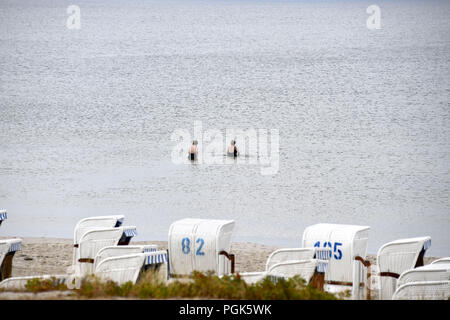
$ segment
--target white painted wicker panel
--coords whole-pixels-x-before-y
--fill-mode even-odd
[[[93,230],[87,232],[80,238],[78,250],[77,251],[77,260],[75,266],[75,273],[80,276],[81,276],[93,273],[94,269],[94,265],[91,263],[80,263],[78,259],[83,258],[95,259],[97,254],[101,249],[109,246],[113,246],[117,245],[124,231],[123,226],[118,228],[113,228]]]
[[[95,275],[99,277],[104,280],[110,280],[115,282],[120,285],[129,281],[133,283],[136,282],[145,260],[145,253],[136,253],[123,256],[115,256],[107,258],[103,260],[99,263],[95,269]]]
[[[416,237],[418,238],[399,239],[385,244],[378,250],[377,257],[377,264],[380,272],[390,272],[400,274],[407,270],[413,269],[417,261],[419,255],[425,244],[429,242],[431,238],[429,237]],[[389,276],[381,276],[380,281],[379,297],[384,300],[391,299],[397,287],[397,279]]]
[[[191,244],[194,243],[194,231],[197,225],[192,221],[186,219],[184,220],[180,220],[175,222],[170,226],[168,243],[170,271],[172,274],[189,275],[194,269],[194,258],[191,252]]]
[[[88,231],[93,229],[104,228],[111,228],[116,226],[117,221],[125,219],[123,215],[112,215],[108,216],[101,216],[84,218],[78,222],[74,230],[74,244],[77,244],[81,236]]]
[[[281,277],[286,277],[290,278],[295,276],[299,276],[304,279],[308,283],[309,283],[316,270],[319,260],[315,259],[308,259],[310,260],[288,261],[282,262],[271,266],[267,273],[274,276]]]
[[[399,287],[394,294],[392,298],[394,300],[446,300],[450,299],[450,281],[427,281],[423,282],[415,282],[407,283]]]
[[[446,257],[444,258],[442,258],[434,261],[430,264],[437,264],[450,265],[450,257]]]
[[[266,265],[266,270],[267,272],[270,268],[272,266],[279,263],[290,260],[306,260],[313,259],[315,255],[317,248],[312,247],[308,248],[285,248],[276,250],[270,254],[267,260]]]
[[[124,217],[123,215],[109,215],[107,216],[102,216],[88,217],[81,220],[77,223],[74,229],[74,245],[79,243],[80,239],[86,232],[97,229],[111,228],[115,227],[118,221],[123,221]],[[72,264],[75,265],[78,258],[77,254],[77,250],[75,247],[73,250],[73,259]]]
[[[121,246],[111,246],[105,247],[99,250],[95,258],[94,267],[95,270],[95,267],[102,261],[106,259],[111,257],[128,255],[132,254],[143,253],[144,251],[144,246],[132,246],[126,245],[128,246],[119,245]]]
[[[204,220],[198,222],[195,232],[193,248],[194,270],[202,272],[211,271],[217,274],[219,260],[218,249],[219,245],[218,242],[221,235],[220,232],[221,224],[213,220],[213,221]]]
[[[231,233],[234,226],[234,221],[226,220],[192,219],[183,219],[173,223],[170,228],[169,235],[169,250],[170,270],[171,274],[190,275],[194,270],[202,272],[212,271],[220,275],[229,268],[223,265],[227,263],[219,253],[222,249],[228,252],[231,246]]]
[[[431,281],[450,281],[450,266],[441,264],[431,264],[426,266],[420,267],[403,272],[400,276],[397,282],[397,288],[404,284],[412,282]]]

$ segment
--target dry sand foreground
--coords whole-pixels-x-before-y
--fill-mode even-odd
[[[20,276],[27,276],[49,274],[65,274],[67,267],[71,266],[73,243],[73,239],[45,238],[22,238],[22,250],[16,253],[13,260],[13,277]],[[235,254],[236,258],[236,272],[242,272],[263,271],[265,268],[266,260],[270,253],[280,247],[245,242],[245,243],[236,242],[232,244],[231,253]],[[144,242],[132,242],[132,244],[157,244],[160,249],[167,250],[167,241],[146,241]],[[11,298],[17,298],[15,295],[11,296],[5,293],[0,293],[0,299]],[[376,256],[369,253],[368,258],[374,266],[376,262]],[[436,257],[425,257],[424,263],[428,264],[437,259]],[[0,237],[1,240],[7,237]]]

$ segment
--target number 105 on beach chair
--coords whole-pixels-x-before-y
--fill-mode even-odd
[[[168,243],[169,259],[169,270],[171,278],[179,276],[184,277],[188,276],[194,271],[204,272],[211,271],[220,276],[227,274],[234,273],[234,255],[230,254],[231,242],[231,238],[235,223],[233,220],[191,219],[189,218],[176,221],[170,226]]]

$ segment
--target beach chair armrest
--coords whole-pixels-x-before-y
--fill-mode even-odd
[[[219,252],[219,255],[224,255],[229,261],[230,259],[231,265],[231,273],[232,275],[235,271],[235,256],[234,254],[230,254],[227,252],[223,250]]]

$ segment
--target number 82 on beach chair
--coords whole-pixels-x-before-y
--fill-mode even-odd
[[[231,238],[235,223],[233,220],[193,219],[188,218],[176,221],[170,226],[168,243],[169,259],[169,271],[171,277],[184,277],[188,276],[194,271],[204,272],[211,271],[220,276],[227,274],[234,273],[234,255],[230,254],[231,242]]]

